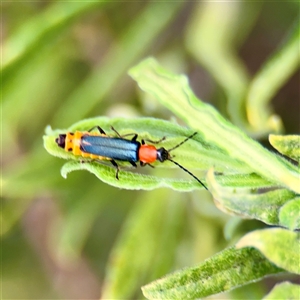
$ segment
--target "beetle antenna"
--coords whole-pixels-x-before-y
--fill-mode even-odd
[[[208,190],[206,186],[202,183],[200,179],[199,179],[193,174],[188,170],[181,165],[175,161],[169,158],[167,159],[172,162],[180,168],[190,175],[195,179],[207,190]]]
[[[178,144],[172,148],[167,150],[169,151],[167,152],[170,152],[179,147],[193,137],[198,133],[196,132],[194,132],[194,133]]]

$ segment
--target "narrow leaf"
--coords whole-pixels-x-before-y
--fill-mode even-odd
[[[143,294],[148,299],[193,299],[205,297],[229,290],[248,283],[256,281],[267,275],[273,274],[283,271],[271,263],[257,250],[249,248],[238,249],[231,247],[219,253],[205,261],[197,267],[189,268],[176,272],[154,282],[142,287]]]
[[[262,189],[265,188],[269,188],[274,187],[274,183],[271,182],[266,179],[261,177],[258,175],[254,173],[248,174],[234,174],[230,175],[216,174],[213,173],[213,169],[212,169],[208,171],[209,178],[212,174],[214,177],[210,178],[214,180],[215,180],[215,184],[219,186],[219,188],[230,188],[234,189],[241,188],[245,191],[250,189],[253,191],[260,188]]]
[[[300,274],[300,237],[299,232],[294,232],[287,230],[279,228],[270,228],[272,229],[258,230],[250,233],[246,235],[238,242],[237,246],[238,248],[247,247],[254,247],[261,251],[265,257],[275,264],[279,267],[283,268],[290,272]]]
[[[286,203],[280,210],[279,216],[280,222],[281,225],[286,227],[292,230],[300,229],[300,197],[295,197],[295,198]]]
[[[65,179],[68,173],[78,170],[86,170],[93,174],[98,178],[104,182],[113,186],[124,189],[139,190],[141,189],[146,190],[152,190],[158,188],[166,187],[171,188],[178,191],[185,192],[192,191],[193,189],[202,188],[197,181],[163,178],[153,176],[130,172],[122,170],[119,173],[119,180],[116,179],[116,169],[96,162],[93,163],[89,162],[83,163],[81,162],[72,161],[65,163],[61,170],[61,174]]]
[[[216,204],[218,208],[227,213],[228,213],[246,218],[251,218],[260,220],[271,225],[280,225],[279,217],[279,213],[282,206],[291,199],[295,198],[295,193],[285,189],[265,190],[261,189],[259,193],[255,188],[249,187],[242,188],[242,186],[238,187],[232,187],[222,186],[218,181],[218,177],[215,176],[212,168],[207,175],[207,181],[209,189],[213,196]]]
[[[300,162],[300,136],[298,135],[288,135],[284,136],[280,135],[275,135],[271,134],[270,136],[269,134],[269,140],[272,146],[281,153],[299,162]]]

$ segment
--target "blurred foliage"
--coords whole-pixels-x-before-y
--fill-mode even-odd
[[[299,29],[299,2],[224,2],[220,3],[167,1],[129,2],[98,1],[90,2],[54,2],[2,2],[1,134],[2,170],[1,182],[3,202],[1,206],[2,264],[2,295],[4,299],[98,299],[103,292],[106,299],[115,293],[115,297],[142,298],[141,286],[179,268],[196,265],[235,242],[247,232],[267,227],[262,222],[242,220],[238,222],[216,209],[208,192],[179,193],[166,189],[150,191],[134,191],[120,190],[103,183],[87,172],[73,172],[66,181],[58,174],[63,162],[49,155],[43,148],[42,137],[48,123],[54,128],[64,128],[84,118],[99,116],[116,116],[131,117],[148,116],[166,119],[174,117],[151,97],[137,90],[136,83],[127,75],[127,71],[145,57],[154,56],[167,68],[174,72],[187,74],[194,92],[212,104],[242,130],[264,142],[269,134],[285,131],[290,134],[299,133],[299,56],[294,56]],[[223,294],[219,298],[237,299],[262,298],[276,282],[286,280],[274,277],[273,281],[263,281]],[[168,177],[183,177],[181,170],[149,170],[147,172]],[[282,219],[289,228],[297,228],[299,220],[294,217],[292,225],[285,209],[282,213]],[[257,82],[264,86],[271,82],[270,89],[263,95]],[[295,199],[288,207],[299,207],[299,199]],[[130,254],[133,261],[127,261]]]

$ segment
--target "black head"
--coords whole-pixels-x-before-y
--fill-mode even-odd
[[[170,159],[170,156],[169,151],[162,147],[162,148],[157,149],[157,160],[160,160],[158,161],[163,162]]]
[[[58,138],[55,139],[55,141],[59,147],[63,148],[63,149],[65,148],[65,144],[66,134],[60,134]]]

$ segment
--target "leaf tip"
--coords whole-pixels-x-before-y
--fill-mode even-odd
[[[53,131],[51,125],[47,125],[45,129],[45,134],[47,135],[51,135],[52,131]]]
[[[145,66],[154,66],[159,65],[154,57],[149,57],[143,60],[138,64],[129,69],[128,73],[132,78],[136,78],[140,72],[141,70],[145,68]]]

